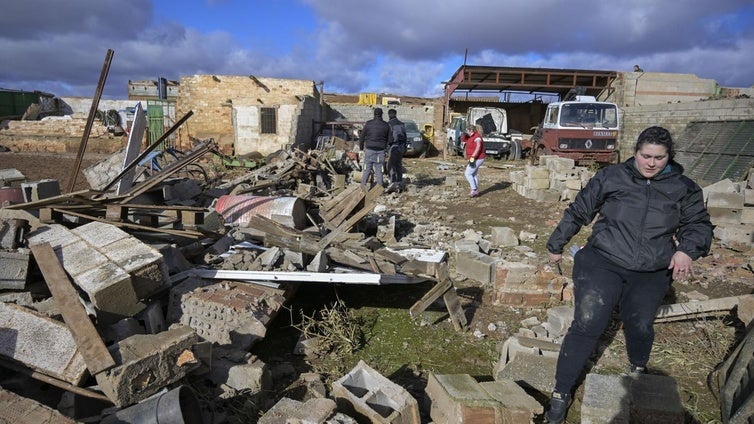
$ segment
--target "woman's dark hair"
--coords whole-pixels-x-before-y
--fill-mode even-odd
[[[667,129],[657,126],[651,126],[642,131],[638,137],[635,147],[635,153],[639,151],[644,144],[654,144],[666,147],[670,161],[674,158],[675,152],[671,135]]]

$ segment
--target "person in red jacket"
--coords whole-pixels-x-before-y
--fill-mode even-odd
[[[465,143],[465,156],[468,161],[465,171],[465,176],[470,185],[469,197],[476,197],[479,195],[478,188],[478,172],[486,157],[481,127],[473,125],[469,125],[466,129],[466,132],[461,136],[461,140]]]

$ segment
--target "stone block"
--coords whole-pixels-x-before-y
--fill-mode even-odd
[[[491,229],[492,241],[495,245],[502,247],[510,247],[519,245],[519,240],[514,230],[508,227],[494,227]]]
[[[493,284],[495,280],[495,272],[497,260],[491,256],[476,252],[459,252],[456,257],[456,271],[461,274],[469,278],[484,284]]]
[[[549,178],[529,178],[527,180],[526,187],[530,189],[539,190],[544,190],[550,188],[550,182]]]
[[[66,325],[59,321],[48,318],[32,310],[13,304],[0,303],[0,356],[17,361],[27,367],[42,373],[70,383],[74,385],[80,385],[88,375],[87,369],[82,356],[70,331]]]
[[[418,403],[405,389],[389,380],[367,365],[364,361],[360,360],[358,364],[347,374],[336,381],[332,385],[332,395],[335,399],[339,410],[343,409],[352,414],[357,420],[375,423],[410,424],[421,424]]]
[[[451,374],[445,375],[430,373],[428,377],[425,392],[429,403],[431,418],[435,424],[487,423],[497,423],[502,421],[495,421],[501,404],[491,396],[474,378],[467,374]]]
[[[199,338],[191,328],[186,326],[178,326],[159,334],[149,335],[135,335],[110,346],[109,350],[116,362],[116,366],[95,376],[100,388],[113,403],[120,407],[136,403],[149,397],[164,387],[181,379],[194,369],[198,368],[200,364],[191,351],[192,346],[199,342]]]
[[[28,249],[20,249],[16,251],[0,251],[0,290],[21,290],[25,289],[31,254]]]
[[[223,345],[231,345],[238,350],[246,350],[266,335],[266,326],[274,317],[282,306],[284,299],[280,290],[238,282],[221,282],[189,292],[182,297],[180,322],[194,329],[203,339]]]
[[[581,180],[579,179],[567,179],[565,182],[566,188],[572,190],[581,190],[582,186]]]
[[[549,396],[554,388],[555,374],[557,362],[557,357],[552,355],[542,355],[523,352],[519,352],[512,361],[499,368],[496,368],[493,378],[496,380],[502,380],[506,379],[514,381],[525,389],[533,389]]]
[[[560,201],[561,195],[560,191],[556,190],[551,190],[535,190],[529,198],[541,202],[556,202]]]
[[[735,244],[739,243],[745,245],[754,245],[754,225],[746,225],[725,224],[721,225],[716,225],[713,231],[713,236],[725,244]]]
[[[454,241],[454,247],[456,252],[472,252],[476,253],[481,252],[478,243],[474,240],[464,239]]]
[[[714,208],[739,209],[744,208],[744,193],[713,192],[715,191],[709,193],[707,201],[707,208]]]
[[[558,172],[562,172],[570,170],[575,167],[575,160],[568,158],[557,157],[553,157],[555,158],[548,159],[546,165],[549,170]]]
[[[499,260],[496,264],[495,275],[495,287],[512,287],[519,286],[529,281],[535,280],[536,266],[521,262],[515,262],[503,260]]]

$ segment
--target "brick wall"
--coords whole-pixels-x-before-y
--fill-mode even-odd
[[[179,95],[176,101],[176,116],[181,117],[193,110],[193,114],[186,124],[187,131],[181,133],[180,145],[190,144],[189,137],[200,139],[213,138],[217,141],[223,151],[240,155],[256,151],[267,154],[289,145],[304,144],[312,140],[313,116],[319,116],[319,95],[312,81],[268,78],[248,76],[234,76],[196,75],[181,78]],[[275,108],[277,116],[277,132],[273,134],[261,134],[260,113],[264,107]]]

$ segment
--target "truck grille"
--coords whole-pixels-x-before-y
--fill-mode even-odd
[[[608,144],[612,144],[613,146],[617,146],[616,139],[605,139],[571,138],[561,138],[559,141],[559,146],[567,144],[567,149],[595,150],[605,150]],[[587,148],[587,140],[591,141],[591,145]]]

